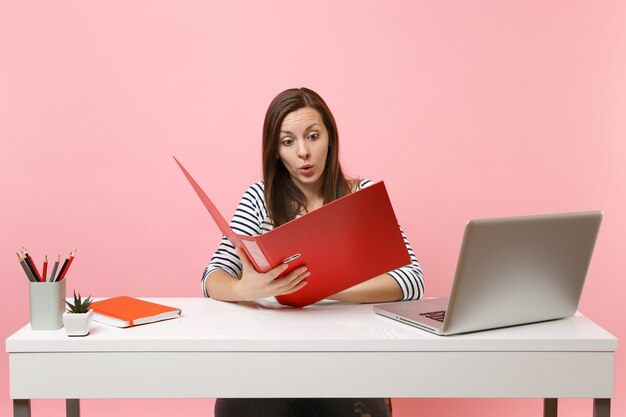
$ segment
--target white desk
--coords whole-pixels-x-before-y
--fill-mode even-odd
[[[278,308],[274,305],[234,304],[199,298],[195,299],[153,299],[161,303],[182,308],[184,318],[125,329],[96,324],[87,338],[68,338],[63,329],[52,331],[31,331],[29,324],[5,340],[10,366],[10,396],[14,401],[14,417],[30,416],[30,399],[66,398],[68,416],[79,416],[79,398],[193,398],[234,397],[442,397],[544,398],[544,416],[556,416],[557,397],[594,398],[594,415],[609,417],[613,390],[614,356],[617,346],[616,338],[582,315],[556,321],[451,337],[439,337],[374,314],[371,305],[325,304],[302,309]],[[90,381],[74,377],[82,374],[89,369]]]

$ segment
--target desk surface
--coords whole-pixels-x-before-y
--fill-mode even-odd
[[[302,309],[285,308],[274,302],[237,304],[199,298],[168,298],[148,300],[181,308],[183,313],[183,318],[123,329],[94,322],[91,333],[88,337],[68,338],[63,329],[51,331],[33,331],[26,325],[6,340],[6,350],[10,353],[26,352],[171,351],[352,351],[599,351],[616,351],[618,342],[615,337],[580,313],[567,319],[454,336],[437,336],[375,314],[371,305],[358,305],[333,302],[318,304]]]
[[[274,303],[232,304],[209,299],[151,299],[183,310],[183,318],[123,329],[96,323],[88,337],[68,338],[64,330],[34,331],[27,325],[5,340],[9,354],[11,398],[177,398],[224,397],[510,397],[559,398],[570,397],[609,398],[613,396],[614,355],[618,339],[581,314],[561,320],[449,337],[437,336],[375,314],[371,305],[324,303],[301,309],[284,308]],[[89,369],[91,385],[72,377]]]

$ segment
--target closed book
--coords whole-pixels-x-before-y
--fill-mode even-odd
[[[180,309],[126,296],[119,296],[91,303],[91,308],[94,312],[94,320],[103,323],[119,327],[127,327],[144,324],[181,317],[182,313]]]

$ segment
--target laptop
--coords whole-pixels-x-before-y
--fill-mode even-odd
[[[373,310],[378,314],[439,335],[449,335],[558,319],[573,315],[577,309],[603,215],[601,211],[475,220],[469,221],[466,226],[451,292],[449,297],[390,303],[375,305]]]

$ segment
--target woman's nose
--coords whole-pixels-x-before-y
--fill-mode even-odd
[[[310,156],[310,152],[306,143],[306,141],[299,141],[298,148],[298,154],[302,159],[306,159]]]

